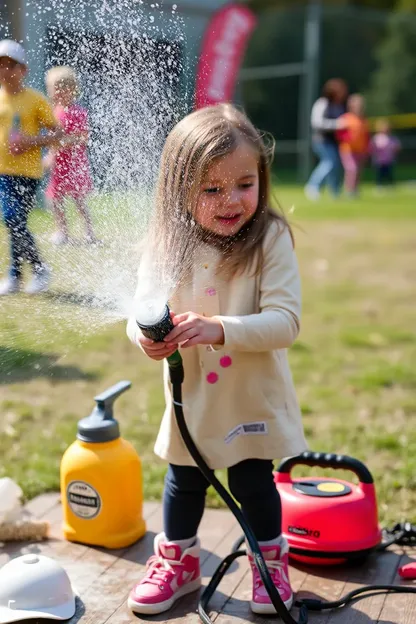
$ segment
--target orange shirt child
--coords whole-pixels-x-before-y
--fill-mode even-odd
[[[357,93],[352,95],[348,98],[347,105],[347,112],[338,119],[344,127],[338,131],[337,136],[340,153],[351,154],[359,157],[363,157],[367,156],[369,152],[370,136],[368,121],[365,117],[365,101],[361,94]]]
[[[347,112],[339,118],[345,122],[345,127],[341,130],[337,131],[337,137],[340,152],[349,152],[355,154],[364,156],[368,154],[369,150],[370,135],[368,122],[366,119],[351,112]]]

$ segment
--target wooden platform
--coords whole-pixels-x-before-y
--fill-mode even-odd
[[[0,567],[10,559],[29,552],[41,553],[56,559],[64,566],[80,595],[76,615],[70,620],[70,624],[125,624],[137,622],[137,618],[126,608],[126,599],[131,586],[141,577],[147,559],[151,554],[154,535],[162,530],[161,506],[157,503],[145,503],[145,515],[148,531],[144,538],[129,548],[113,551],[89,547],[64,541],[60,533],[61,509],[58,494],[45,494],[31,501],[27,506],[38,518],[47,519],[51,522],[51,539],[41,543],[0,544]],[[397,575],[397,568],[416,555],[416,548],[412,551],[395,548],[369,560],[364,568],[291,568],[291,583],[299,597],[313,596],[333,600],[362,585],[381,583],[405,584]],[[416,594],[378,594],[333,612],[310,613],[310,624],[416,624]],[[264,623],[268,618],[252,616],[248,605],[251,589],[250,573],[245,558],[240,558],[225,577],[212,601],[212,619],[217,624]],[[234,542],[242,533],[230,512],[221,510],[206,510],[200,532],[203,550],[201,558],[204,581],[210,578],[221,559],[229,552]],[[196,613],[197,595],[193,594],[180,600],[170,612],[146,619],[150,621],[195,624],[199,621]],[[295,608],[292,615],[298,616]]]

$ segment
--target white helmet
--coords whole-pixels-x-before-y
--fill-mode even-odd
[[[75,594],[66,571],[54,560],[45,556],[36,554],[27,554],[11,560],[0,569],[0,624],[4,624],[24,620],[36,618],[46,618],[56,620],[64,620],[69,619],[75,614]]]

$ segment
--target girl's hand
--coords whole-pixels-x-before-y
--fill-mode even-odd
[[[221,323],[218,319],[206,317],[200,315],[192,312],[187,312],[173,317],[173,321],[175,328],[165,337],[164,342],[169,346],[181,344],[183,348],[194,346],[199,344],[216,345],[224,345],[224,331]]]
[[[9,152],[14,155],[19,155],[33,148],[59,146],[59,143],[65,132],[61,129],[55,129],[45,134],[34,136],[21,134],[9,142]]]
[[[177,344],[172,345],[168,345],[164,342],[155,342],[151,339],[147,338],[140,334],[137,339],[137,341],[144,351],[148,357],[157,361],[163,360],[173,354],[177,350],[178,346]]]

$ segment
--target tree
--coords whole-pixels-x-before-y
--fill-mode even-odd
[[[397,3],[397,7],[399,10],[412,12],[416,12],[416,0],[402,0]]]
[[[392,10],[396,4],[396,0],[321,0],[323,5],[334,6],[346,5],[385,10]],[[259,10],[267,8],[283,8],[287,6],[302,5],[306,4],[311,0],[298,0],[298,2],[294,2],[293,0],[246,0],[248,5],[255,10]],[[409,4],[414,4],[414,0],[409,0]]]
[[[375,54],[379,64],[378,70],[372,76],[371,87],[368,96],[368,108],[370,113],[378,115],[412,112],[416,111],[416,92],[414,88],[416,81],[416,14],[416,0],[399,0],[396,11],[392,13],[388,20],[386,37]]]

